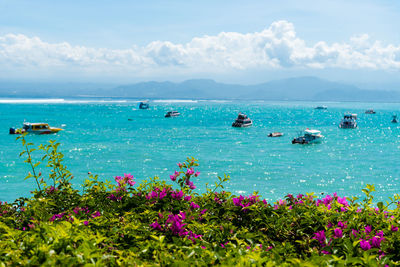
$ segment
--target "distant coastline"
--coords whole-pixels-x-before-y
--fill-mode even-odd
[[[83,84],[75,83],[39,83],[10,83],[0,82],[0,98],[6,98],[37,99],[41,98],[62,99],[76,98],[85,99],[99,98],[104,99],[135,99],[163,100],[169,99],[186,100],[233,100],[238,101],[242,100],[283,101],[308,101],[319,102],[323,101],[346,102],[400,102],[400,88],[393,88],[389,90],[379,89],[373,90],[360,88],[354,85],[330,81],[314,77],[296,77],[252,85],[245,85],[220,83],[207,79],[187,80],[179,83],[167,82],[157,82],[153,81],[121,85]]]

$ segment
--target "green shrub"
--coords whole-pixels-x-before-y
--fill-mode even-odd
[[[26,161],[33,170],[26,178],[35,179],[37,188],[29,199],[21,198],[12,203],[0,203],[0,266],[19,265],[69,265],[73,266],[92,265],[240,265],[297,266],[364,265],[379,266],[400,264],[399,195],[395,196],[385,203],[379,202],[376,207],[372,207],[374,186],[367,185],[364,199],[340,197],[335,194],[319,198],[313,194],[289,196],[270,204],[259,195],[237,196],[223,190],[223,184],[230,180],[227,176],[218,178],[218,182],[202,194],[193,193],[195,186],[191,179],[201,174],[194,169],[199,165],[195,159],[189,158],[183,163],[178,163],[178,170],[169,177],[176,185],[172,186],[156,177],[137,185],[130,173],[115,177],[115,183],[101,181],[93,174],[84,182],[81,194],[71,186],[72,175],[63,164],[63,156],[58,150],[59,144],[53,141],[36,149],[21,136],[25,149],[22,155],[27,157]],[[46,176],[36,170],[41,163],[33,162],[32,155],[36,150],[44,152],[42,159],[50,170]]]

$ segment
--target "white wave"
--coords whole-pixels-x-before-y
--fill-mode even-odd
[[[125,103],[128,101],[126,100],[75,100],[55,99],[0,99],[0,104],[75,104],[96,103]]]
[[[225,103],[234,102],[231,100],[199,100],[199,102],[206,102],[221,103]]]
[[[151,102],[162,103],[196,103],[199,101],[195,100],[189,100],[173,99],[168,100],[170,99],[166,100],[155,100]]]
[[[62,103],[66,100],[62,99],[0,99],[0,103],[14,103],[19,104],[28,103],[26,104],[36,103],[40,104],[41,103]]]

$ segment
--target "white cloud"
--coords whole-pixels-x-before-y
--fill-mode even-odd
[[[19,71],[23,73],[58,72],[68,71],[82,74],[101,75],[105,72],[109,74],[116,73],[139,76],[151,73],[174,71],[181,71],[186,73],[209,72],[227,72],[235,70],[270,69],[322,69],[326,68],[396,70],[400,70],[400,45],[389,44],[385,45],[378,41],[372,41],[367,34],[356,35],[347,42],[329,44],[323,41],[309,45],[296,35],[294,25],[286,21],[276,21],[267,28],[260,32],[243,34],[234,32],[223,32],[215,36],[205,36],[193,38],[190,42],[183,44],[176,44],[166,41],[155,41],[144,47],[133,46],[129,49],[121,49],[93,48],[81,46],[73,46],[67,42],[59,43],[48,43],[37,37],[29,37],[19,34],[10,34],[0,37],[0,67],[8,72]]]

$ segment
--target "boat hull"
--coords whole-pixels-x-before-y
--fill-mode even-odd
[[[234,122],[232,125],[232,127],[239,128],[244,128],[252,126],[252,123],[243,124]]]
[[[343,123],[339,124],[339,128],[344,129],[354,129],[358,127],[358,125],[356,124],[352,124],[346,125],[348,124],[341,124]]]

